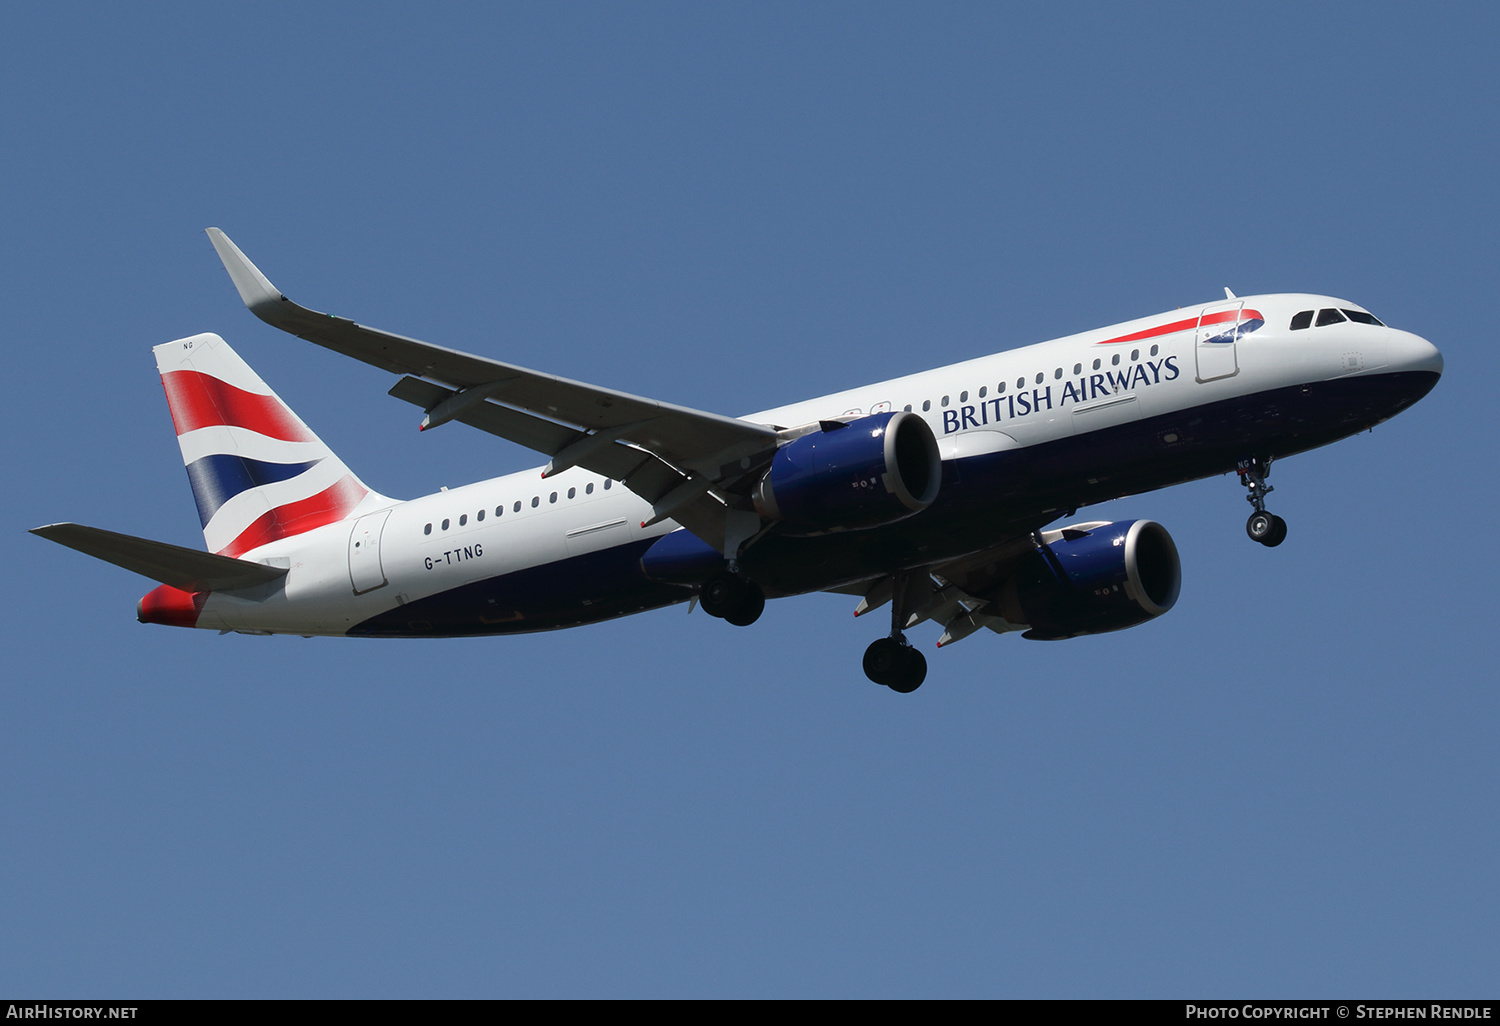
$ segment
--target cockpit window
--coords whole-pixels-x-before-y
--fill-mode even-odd
[[[1292,319],[1290,325],[1290,330],[1300,330],[1309,328],[1311,326],[1314,310],[1307,310],[1297,313]]]
[[[1370,314],[1362,311],[1347,309],[1343,309],[1342,313],[1351,321],[1358,323],[1379,326],[1384,326],[1382,322]]]
[[[1346,318],[1336,309],[1324,309],[1319,311],[1318,316],[1315,324],[1320,327],[1343,322]]]

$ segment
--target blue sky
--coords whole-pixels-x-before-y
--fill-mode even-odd
[[[1494,512],[1496,207],[1497,13],[1492,5],[444,5],[55,5],[9,8],[0,33],[0,262],[11,366],[3,527],[12,546],[0,628],[8,671],[0,688],[0,993],[47,996],[1493,996],[1500,948]],[[1245,502],[1233,477],[1201,481],[1088,511],[1164,522],[1182,549],[1184,596],[1170,615],[1132,631],[1056,644],[985,635],[934,653],[921,691],[901,697],[864,681],[858,659],[874,632],[839,595],[780,600],[743,632],[682,607],[561,634],[440,643],[223,636],[136,624],[133,604],[150,583],[23,533],[65,519],[194,546],[202,540],[149,348],[196,331],[219,331],[371,486],[403,498],[537,464],[535,455],[459,425],[419,436],[415,410],[385,395],[391,377],[265,327],[243,310],[201,229],[222,226],[293,299],[394,331],[694,407],[737,414],[1218,297],[1305,290],[1347,297],[1442,348],[1448,373],[1427,400],[1371,433],[1277,464],[1271,506],[1291,523],[1287,544],[1267,551],[1244,539]]]

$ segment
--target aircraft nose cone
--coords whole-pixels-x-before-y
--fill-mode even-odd
[[[1393,368],[1405,371],[1425,371],[1441,376],[1444,365],[1441,353],[1432,343],[1421,337],[1411,333],[1398,331],[1392,340],[1389,355],[1389,361]]]

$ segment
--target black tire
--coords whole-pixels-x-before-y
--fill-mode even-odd
[[[904,652],[909,649],[899,641],[893,638],[881,638],[870,644],[863,657],[863,669],[866,675],[872,682],[885,686],[890,686],[891,682],[899,679],[901,669],[905,664]]]
[[[1267,544],[1267,538],[1272,536],[1278,518],[1266,511],[1255,511],[1248,519],[1246,523],[1246,533],[1251,540],[1263,544]]]
[[[1277,547],[1286,539],[1288,531],[1287,525],[1284,519],[1278,516],[1272,516],[1273,524],[1271,532],[1262,542],[1266,547]]]
[[[756,622],[763,612],[765,605],[765,598],[762,589],[753,582],[741,580],[738,599],[724,617],[727,622],[738,627],[746,627]]]
[[[699,602],[705,613],[718,618],[725,618],[734,608],[740,595],[741,589],[739,580],[731,574],[723,573],[711,578],[700,587]]]
[[[907,647],[904,667],[900,679],[888,685],[893,691],[904,694],[914,692],[924,682],[927,671],[927,663],[924,655],[915,648]]]
[[[876,640],[867,648],[863,661],[864,672],[871,681],[886,686],[899,693],[909,693],[917,689],[925,679],[927,668],[925,657],[918,651],[902,641],[889,637]]]

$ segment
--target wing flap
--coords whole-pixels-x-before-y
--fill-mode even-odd
[[[482,402],[465,408],[453,419],[548,455],[556,455],[590,436],[574,427],[547,420],[491,402]],[[650,453],[617,441],[594,449],[572,463],[623,483],[652,503],[684,477]],[[389,391],[390,395],[430,410],[456,394],[450,389],[412,377],[405,377]]]
[[[31,533],[187,592],[235,590],[269,583],[285,575],[288,570],[73,523],[59,523],[31,529]]]

